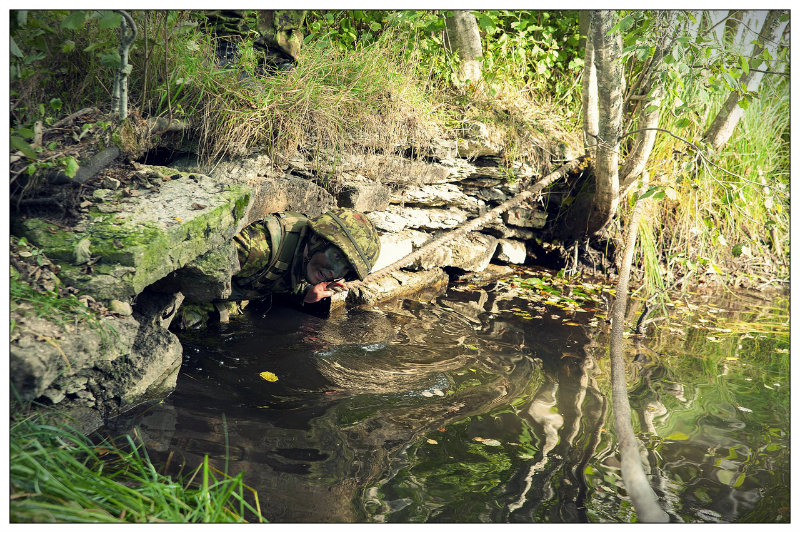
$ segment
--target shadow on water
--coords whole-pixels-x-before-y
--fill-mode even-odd
[[[636,520],[622,487],[610,415],[605,326],[587,313],[533,303],[505,282],[485,287],[457,287],[431,301],[404,300],[376,309],[351,310],[324,320],[285,309],[273,310],[265,317],[253,313],[229,324],[181,334],[184,362],[175,392],[166,401],[122,425],[137,425],[153,460],[172,473],[191,470],[208,454],[215,467],[233,474],[245,471],[245,482],[258,491],[264,516],[272,522],[579,522]],[[775,415],[752,425],[735,406],[746,400],[736,396],[739,384],[703,383],[712,363],[694,356],[677,365],[662,360],[682,352],[676,336],[660,335],[656,344],[631,346],[631,400],[650,461],[655,488],[674,521],[735,521],[747,516],[764,521],[788,521],[788,420]],[[788,414],[788,379],[779,368],[773,380],[784,380]],[[769,515],[766,499],[786,510]],[[261,378],[262,371],[276,375],[276,382]],[[729,378],[746,379],[746,375],[731,371]]]

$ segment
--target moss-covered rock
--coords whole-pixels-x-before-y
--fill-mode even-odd
[[[43,250],[48,256],[59,262],[64,276],[75,286],[97,298],[125,300],[136,295],[149,285],[207,252],[227,243],[244,224],[251,198],[251,189],[242,185],[219,186],[199,175],[180,173],[162,166],[165,181],[158,190],[141,197],[118,200],[113,213],[92,209],[70,232],[40,219],[28,219],[18,223],[15,231]],[[76,258],[76,249],[88,240],[88,257]]]

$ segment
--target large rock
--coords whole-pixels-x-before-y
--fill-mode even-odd
[[[81,321],[60,322],[36,316],[26,305],[16,306],[13,312],[15,327],[9,343],[9,371],[14,394],[24,401],[35,401],[56,406],[61,413],[84,431],[92,431],[103,422],[103,415],[114,415],[150,400],[163,398],[174,388],[181,361],[182,350],[177,337],[167,330],[183,298],[179,295],[155,295],[145,292],[139,296],[131,316],[108,315]]]
[[[505,263],[518,264],[524,264],[527,256],[526,247],[524,243],[520,241],[507,239],[501,239],[498,241],[497,254],[497,259]]]
[[[487,268],[495,252],[498,240],[494,237],[478,232],[471,232],[466,235],[456,239],[449,240],[438,246],[427,255],[414,262],[413,266],[420,269],[430,269],[436,267],[453,267],[468,271],[481,271]]]
[[[92,209],[69,231],[38,219],[27,219],[17,224],[16,233],[25,237],[61,267],[60,277],[66,282],[99,299],[125,301],[139,293],[147,286],[206,252],[228,242],[246,223],[247,210],[252,198],[251,190],[245,186],[233,184],[221,186],[199,175],[181,175],[162,167],[149,167],[151,172],[162,176],[167,180],[140,196],[118,199],[104,211]],[[93,266],[86,269],[85,262]]]
[[[406,228],[430,230],[451,229],[458,227],[469,219],[468,214],[462,210],[451,207],[446,209],[402,207],[390,204],[386,211],[369,213],[368,217],[380,231],[401,231]]]
[[[269,214],[288,211],[298,211],[311,218],[316,217],[336,206],[336,202],[333,196],[323,188],[308,180],[289,175],[278,177],[264,177],[247,180],[247,187],[251,194],[251,200],[248,204],[244,215],[245,223],[242,227],[258,220]]]
[[[205,253],[178,270],[153,284],[160,292],[180,292],[188,301],[197,302],[209,302],[214,300],[227,298],[232,293],[232,286],[231,279],[240,269],[237,251],[233,241],[229,241],[225,245]]]
[[[430,234],[412,229],[408,229],[397,233],[388,233],[380,236],[381,247],[379,256],[375,264],[371,272],[375,272],[399,260],[408,255],[421,246],[431,238]]]
[[[337,195],[337,199],[339,207],[351,208],[365,213],[373,211],[383,211],[389,206],[391,190],[386,186],[367,179],[362,176],[358,175],[345,183]]]
[[[451,183],[444,183],[410,187],[392,196],[392,203],[397,204],[428,207],[455,207],[466,211],[473,215],[477,215],[485,209],[485,202],[475,197],[466,195],[459,187]]]

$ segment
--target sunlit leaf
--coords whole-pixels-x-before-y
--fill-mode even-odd
[[[268,371],[264,371],[259,374],[259,376],[263,379],[267,381],[272,382],[278,381],[278,377],[273,373]]]
[[[73,178],[76,174],[79,169],[78,163],[74,157],[69,156],[66,161],[64,172],[69,178]]]

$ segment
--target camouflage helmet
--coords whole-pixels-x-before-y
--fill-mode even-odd
[[[377,260],[380,250],[380,243],[377,231],[369,219],[361,213],[350,209],[338,208],[327,212],[310,222],[313,231],[342,250],[352,266],[358,278],[362,280],[367,276]]]

